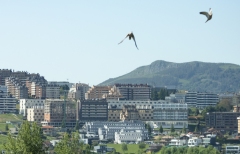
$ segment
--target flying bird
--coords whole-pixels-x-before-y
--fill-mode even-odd
[[[132,37],[135,43],[136,48],[138,49],[135,38],[133,32],[132,32],[128,34],[127,35],[120,43],[117,44],[119,44],[123,42],[128,36],[129,38],[130,41]]]
[[[205,15],[207,17],[207,21],[205,23],[210,20],[212,19],[212,14],[213,16],[212,11],[212,9],[210,7],[209,12],[200,12],[200,14]]]

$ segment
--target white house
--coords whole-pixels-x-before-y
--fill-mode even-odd
[[[197,146],[201,144],[202,143],[202,139],[201,139],[197,137],[193,137],[189,139],[188,142],[188,146],[191,147]]]
[[[187,141],[186,140],[182,140],[174,138],[173,140],[172,138],[169,144],[171,146],[182,146],[187,144]]]

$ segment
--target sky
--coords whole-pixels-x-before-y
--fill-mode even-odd
[[[231,63],[240,65],[240,0],[234,0],[230,1],[204,0],[193,1],[185,0],[180,1],[172,0],[165,1],[153,0],[149,1],[137,0],[123,0],[119,1],[101,0],[90,0],[86,1],[78,0],[74,1],[48,0],[35,1],[29,0],[13,0],[9,1],[0,1],[0,69],[12,69],[15,71],[26,71],[30,73],[38,73],[43,76],[49,81],[68,81],[74,83],[81,82],[91,85],[96,85],[110,78],[114,78],[130,72],[138,67],[148,65],[157,60],[161,60],[179,63],[195,61]],[[130,32],[134,33],[139,50],[137,50],[132,40],[126,39],[121,45],[117,44]],[[207,19],[204,15],[199,14],[200,11],[207,11],[212,7],[213,19],[205,23]]]

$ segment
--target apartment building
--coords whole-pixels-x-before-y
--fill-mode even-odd
[[[56,85],[49,85],[49,83],[46,87],[46,99],[60,99],[60,86]]]
[[[25,83],[27,88],[28,88],[28,94],[29,96],[34,98],[45,99],[46,97],[46,91],[47,81],[44,77],[39,75],[40,74],[32,74],[31,76],[27,78]]]
[[[136,110],[138,111],[138,115],[140,116],[140,120],[145,121],[152,119],[152,113],[153,105],[165,102],[166,101],[161,100],[157,101],[153,101],[147,100],[149,101],[139,100],[119,100],[109,99],[107,100],[108,104],[108,120],[111,121],[119,121],[124,117],[120,118],[120,113],[124,114],[122,113],[124,112],[130,114],[137,114]],[[129,107],[131,106],[135,108],[137,108],[136,109],[133,113],[133,110],[128,110],[127,112],[123,111],[125,105],[125,107],[129,106]],[[135,119],[131,119],[133,117],[131,115],[131,118],[129,116],[128,119],[131,120],[137,120]]]
[[[0,85],[5,85],[5,79],[6,77],[10,77],[12,73],[12,70],[6,69],[0,69]]]
[[[44,107],[40,106],[35,106],[37,107],[29,108],[27,110],[27,114],[28,112],[27,117],[27,121],[36,122],[39,124],[42,122],[40,121],[44,121]]]
[[[19,114],[23,114],[22,115],[27,117],[28,114],[27,109],[38,108],[43,108],[44,106],[45,100],[43,99],[20,99],[19,104],[20,104],[19,113]]]
[[[0,86],[0,114],[3,113],[15,113],[16,111],[16,107],[17,99],[13,97],[10,95],[8,95],[7,88],[6,86]]]
[[[98,134],[100,140],[105,139],[115,139],[115,132],[119,132],[123,129],[134,130],[142,130],[145,132],[147,132],[143,130],[147,130],[145,128],[145,123],[141,121],[136,121],[130,120],[132,121],[121,121],[117,122],[101,121],[86,122],[84,126],[82,127],[88,132],[90,132]]]
[[[121,129],[120,132],[115,132],[115,143],[119,144],[126,143],[135,143],[137,144],[144,141],[144,140],[148,139],[148,132],[147,130],[143,130],[127,129]]]
[[[240,116],[240,112],[210,112],[206,114],[205,118],[206,126],[209,128],[213,128],[218,130],[227,131],[237,131],[238,129],[238,119],[236,119]]]
[[[85,94],[85,98],[86,100],[89,99],[102,99],[104,94],[108,94],[110,89],[111,89],[111,86],[94,86],[90,88]]]
[[[161,124],[163,128],[170,128],[173,123],[175,128],[180,128],[187,127],[188,125],[188,105],[185,103],[174,103],[168,102],[164,100],[158,100],[154,101],[150,100],[146,101],[142,100],[107,100],[108,102],[108,121],[119,121],[124,119],[127,120],[136,120],[137,118],[141,118],[138,120],[146,121],[144,122],[149,122],[158,127],[159,127]]]
[[[80,100],[78,104],[79,104],[79,120],[82,121],[107,121],[108,119],[108,104],[106,100]]]
[[[71,87],[68,94],[68,98],[70,99],[74,99],[78,100],[85,99],[85,92],[86,94],[90,87],[89,86],[89,85],[82,83],[76,83],[76,85],[75,83],[73,87],[72,85],[72,89]]]
[[[127,100],[150,100],[151,96],[151,86],[146,84],[116,84],[112,87],[117,87],[114,89],[118,89],[119,90],[121,95]]]
[[[69,100],[66,100],[66,103],[64,100],[60,99],[46,99],[44,105],[44,121],[41,122],[42,125],[50,125],[56,127],[61,127],[64,122],[65,119],[65,126],[68,127],[74,127],[76,124],[76,118],[77,120],[76,111],[76,102],[73,102]]]
[[[9,77],[5,78],[5,84],[7,87],[9,93],[13,95],[13,97],[18,98],[16,99],[28,98],[28,94],[27,91],[28,91],[27,87],[23,84],[21,82],[18,78],[12,77]]]
[[[124,105],[124,106],[121,112],[120,113],[120,120],[124,121],[125,120],[140,120],[140,116],[138,110],[137,110],[135,105]]]
[[[187,104],[177,103],[167,103],[167,102],[165,103],[154,105],[153,114],[153,120],[154,124],[160,127],[161,124],[163,128],[171,128],[172,123],[174,126],[174,128],[179,128],[188,127],[188,106]]]
[[[217,94],[209,93],[205,93],[191,92],[187,92],[185,98],[185,100],[189,107],[206,108],[204,107],[211,106],[215,106],[218,102],[219,104],[219,96]]]
[[[107,94],[103,94],[103,98],[109,100],[113,99],[112,100],[124,99],[124,98],[121,94],[119,89],[115,86],[113,86],[109,91],[109,93]]]

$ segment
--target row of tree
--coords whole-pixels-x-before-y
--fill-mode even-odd
[[[6,153],[10,153],[19,154],[17,153],[24,154],[43,154],[47,151],[48,151],[47,147],[45,147],[43,140],[44,137],[41,128],[35,123],[31,123],[27,121],[24,121],[19,130],[17,137],[14,137],[10,132],[8,135],[7,141],[4,145],[4,149]],[[80,137],[78,132],[75,132],[71,133],[65,133],[63,136],[62,140],[55,146],[54,151],[57,154],[73,154],[82,153],[83,151],[83,143],[79,142]],[[86,145],[84,151],[86,154],[90,153],[90,145]]]
[[[207,148],[203,147],[162,147],[161,151],[160,149],[160,154],[220,154],[220,153],[217,149],[212,146],[208,146]]]

